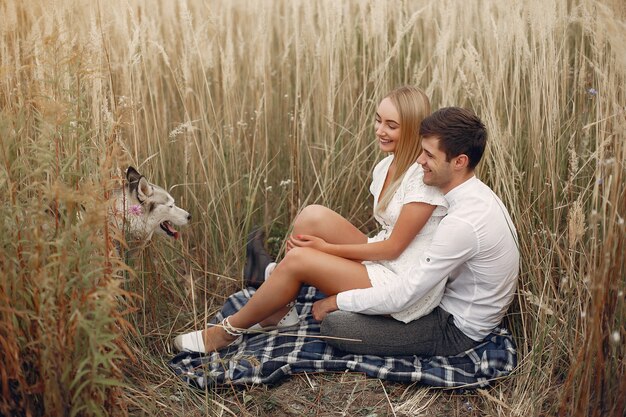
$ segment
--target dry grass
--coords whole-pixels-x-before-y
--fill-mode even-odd
[[[214,313],[227,293],[240,286],[245,231],[254,223],[267,224],[276,248],[298,209],[313,202],[331,206],[367,230],[371,227],[368,187],[371,166],[380,156],[372,141],[373,111],[378,99],[393,86],[408,83],[423,87],[435,106],[459,105],[473,108],[485,121],[491,134],[489,153],[478,174],[504,199],[518,227],[523,262],[518,297],[507,320],[519,344],[520,365],[512,377],[487,390],[463,396],[356,379],[348,384],[353,403],[361,405],[358,393],[376,384],[381,402],[362,404],[380,414],[513,415],[622,415],[626,399],[625,344],[626,91],[626,11],[619,1],[570,0],[513,2],[489,1],[402,2],[118,0],[106,2],[25,0],[0,2],[0,186],[5,196],[0,206],[0,222],[3,226],[0,257],[0,415],[90,415],[100,414],[201,415],[258,414],[264,398],[277,398],[277,408],[292,402],[271,389],[193,393],[166,371],[170,336]],[[126,243],[121,231],[111,230],[106,223],[106,195],[127,164],[132,162],[157,183],[167,186],[195,219],[178,243],[159,240],[118,257],[114,247]],[[308,406],[341,381],[314,375]],[[330,403],[327,408],[309,408],[320,414],[342,412]],[[301,376],[288,383],[297,389]]]

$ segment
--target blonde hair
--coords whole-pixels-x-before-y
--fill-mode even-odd
[[[416,161],[421,151],[421,138],[419,134],[420,127],[422,120],[430,114],[430,103],[426,94],[420,89],[410,86],[401,86],[390,92],[385,98],[389,98],[399,114],[400,134],[400,139],[396,146],[394,157],[396,168],[390,184],[381,196],[379,196],[379,203],[376,209],[380,212],[385,211],[395,192],[400,185],[408,168]]]

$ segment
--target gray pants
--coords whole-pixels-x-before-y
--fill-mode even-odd
[[[367,315],[338,311],[329,314],[323,321],[321,325],[321,335],[328,336],[355,339],[360,339],[360,342],[330,339],[326,342],[332,346],[347,352],[359,354],[369,354],[381,356],[394,355],[441,356],[455,355],[471,348],[480,343],[471,339],[455,326],[453,322],[453,316],[437,306],[430,314],[406,324],[389,317]]]

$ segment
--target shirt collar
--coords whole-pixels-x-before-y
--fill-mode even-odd
[[[480,180],[478,180],[475,175],[470,178],[457,186],[444,195],[445,198],[448,202],[451,207],[456,200],[466,193],[464,191],[473,186],[471,185],[475,183]]]

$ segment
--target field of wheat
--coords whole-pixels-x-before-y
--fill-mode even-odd
[[[394,86],[410,83],[426,90],[435,108],[452,105],[472,108],[488,126],[491,143],[477,174],[498,193],[511,212],[520,236],[522,262],[518,295],[505,321],[518,343],[519,366],[510,377],[483,391],[462,393],[375,384],[385,392],[384,407],[354,408],[343,415],[568,415],[620,416],[626,408],[626,225],[626,8],[621,1],[563,0],[549,1],[363,1],[7,0],[0,2],[0,219],[0,415],[22,416],[135,415],[300,415],[276,399],[266,401],[278,388],[194,392],[167,371],[171,337],[212,315],[229,293],[241,287],[246,233],[254,223],[266,226],[271,250],[277,255],[296,212],[307,204],[321,203],[338,211],[366,231],[372,231],[370,183],[372,165],[382,157],[374,141],[373,127],[376,104]],[[177,241],[157,237],[145,245],[131,240],[107,222],[108,197],[130,164],[167,189],[194,218]],[[315,391],[335,382],[322,375],[307,389]],[[321,415],[333,415],[328,408],[307,408]]]

